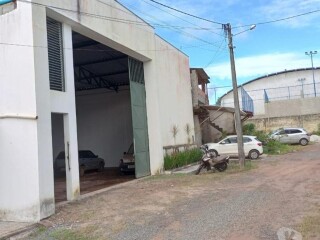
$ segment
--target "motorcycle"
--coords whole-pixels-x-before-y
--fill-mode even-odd
[[[216,171],[222,172],[226,170],[228,166],[230,157],[228,155],[222,156],[218,155],[217,157],[213,152],[210,152],[207,145],[205,145],[199,148],[204,152],[204,153],[201,159],[200,164],[198,168],[195,173],[197,175],[204,169],[206,169],[208,171],[212,170],[212,168],[218,170]]]

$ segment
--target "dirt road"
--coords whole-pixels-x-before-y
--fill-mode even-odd
[[[247,239],[278,239],[276,233],[279,228],[288,227],[298,230],[310,227],[305,221],[310,218],[320,220],[320,143],[304,147],[302,151],[274,157],[267,157],[257,163],[258,167],[249,171],[238,173],[214,173],[197,176],[190,175],[166,176],[154,177],[134,182],[87,199],[72,203],[57,209],[57,214],[44,222],[53,225],[46,229],[42,228],[27,239],[152,239],[156,240],[169,239]],[[320,239],[318,232],[304,239]]]

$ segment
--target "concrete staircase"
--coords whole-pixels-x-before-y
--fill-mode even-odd
[[[223,133],[223,128],[221,128],[221,127],[210,120],[209,119],[209,124],[214,128],[222,133]]]

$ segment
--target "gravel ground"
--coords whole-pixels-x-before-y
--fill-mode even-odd
[[[21,239],[150,239],[156,240],[173,239],[218,239],[242,240],[261,239],[277,239],[276,231],[282,227],[296,228],[302,222],[304,217],[314,213],[320,206],[320,143],[304,147],[301,151],[276,157],[267,157],[257,162],[258,168],[249,171],[238,173],[214,173],[197,176],[191,175],[174,175],[154,177],[134,182],[87,199],[72,203],[57,209],[57,214],[43,222],[49,227]],[[314,235],[312,239],[320,239],[320,235]]]

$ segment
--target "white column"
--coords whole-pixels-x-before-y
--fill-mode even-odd
[[[78,198],[80,194],[79,168],[78,159],[78,150],[77,131],[76,108],[75,98],[74,75],[74,71],[72,43],[72,30],[70,26],[66,24],[63,24],[63,32],[64,54],[65,85],[65,89],[67,96],[67,104],[68,110],[67,114],[64,114],[64,126],[66,161],[66,168],[67,190],[67,200],[73,200]]]
[[[80,194],[79,170],[78,157],[77,131],[76,123],[76,119],[74,114],[64,114],[64,136],[65,140],[66,172],[66,178],[67,200],[74,200],[78,198]]]

